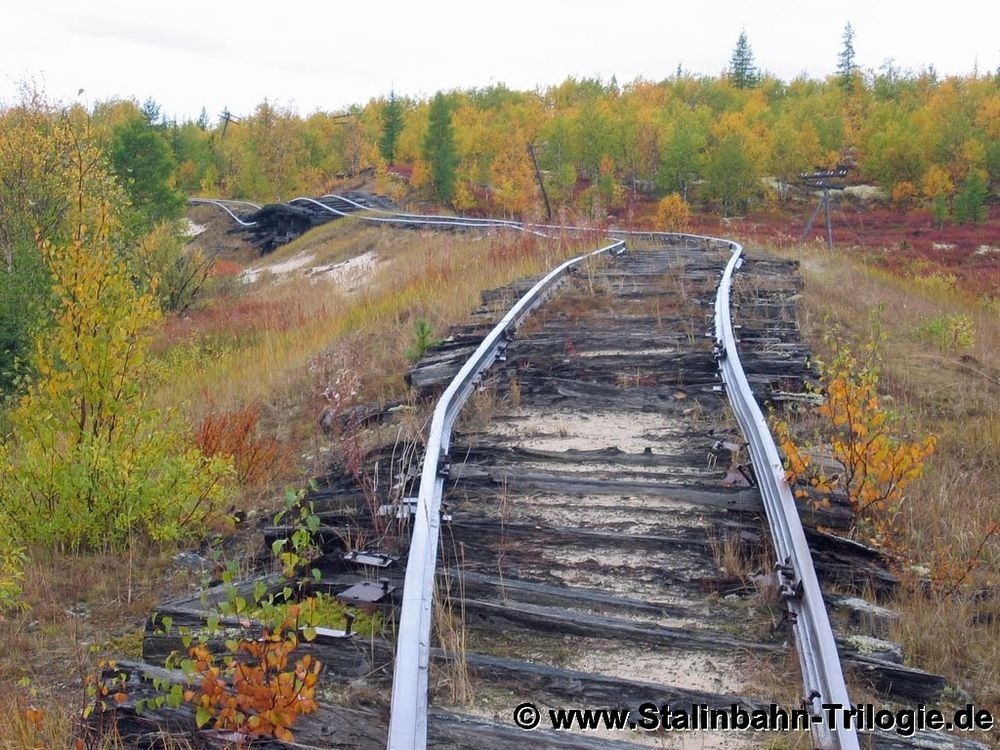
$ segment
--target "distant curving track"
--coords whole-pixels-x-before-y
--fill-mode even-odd
[[[189,198],[188,203],[195,205],[213,205],[220,208],[242,227],[247,228],[255,226],[257,222],[247,222],[233,211],[230,207],[232,205],[239,205],[250,206],[257,210],[261,208],[259,205],[245,201],[236,201],[220,199],[209,199]]]

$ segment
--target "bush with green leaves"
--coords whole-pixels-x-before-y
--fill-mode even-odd
[[[200,300],[212,285],[213,260],[207,257],[199,250],[186,247],[179,221],[162,221],[125,251],[125,259],[129,270],[143,289],[153,291],[156,295],[164,312],[184,311]]]
[[[967,349],[973,346],[975,339],[974,321],[970,315],[964,314],[951,314],[938,316],[924,320],[917,326],[916,331],[918,338],[943,348],[956,349]]]
[[[15,609],[21,606],[20,599],[24,577],[24,568],[26,557],[23,548],[12,543],[11,537],[0,526],[0,613],[8,610]]]
[[[9,414],[9,432],[0,443],[0,492],[4,520],[20,543],[74,550],[120,548],[140,537],[169,542],[197,534],[226,500],[231,463],[221,458],[208,459],[189,445],[185,433],[170,414],[151,407],[145,388],[150,329],[161,315],[154,295],[137,291],[123,263],[118,260],[105,232],[89,232],[82,228],[79,236],[66,246],[41,245],[53,282],[53,324],[36,340],[32,361],[35,377]]]

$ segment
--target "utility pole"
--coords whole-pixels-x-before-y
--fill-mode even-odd
[[[229,123],[239,123],[241,118],[232,115],[226,107],[220,115],[220,119],[222,120],[222,129],[221,138],[224,139]]]
[[[831,189],[843,190],[843,185],[831,185],[831,180],[845,179],[850,168],[844,164],[832,169],[818,169],[809,174],[800,174],[800,183],[821,189],[822,193],[819,202],[810,218],[800,239],[800,243],[805,242],[811,232],[816,219],[822,209],[825,213],[825,218],[827,241],[828,248],[833,249],[832,223],[831,212]]]
[[[537,181],[542,194],[548,219],[551,223],[552,218],[552,214],[550,205],[543,181],[542,176],[536,157],[533,143],[528,143],[527,148],[532,161]]]

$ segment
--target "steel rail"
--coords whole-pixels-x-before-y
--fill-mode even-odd
[[[308,202],[340,217],[352,216],[369,221],[398,224],[419,224],[431,226],[457,226],[465,228],[509,228],[545,237],[552,237],[543,231],[568,231],[616,236],[655,238],[687,238],[726,243],[726,241],[710,237],[669,232],[627,230],[623,229],[535,223],[505,219],[408,213],[370,207],[339,194],[329,193],[320,197],[336,199],[369,213],[385,214],[384,217],[367,216],[361,213],[342,211],[314,198],[301,196],[289,200],[286,205],[296,202]],[[235,220],[243,226],[255,226],[257,223],[245,223],[224,204],[230,203],[248,205],[260,210],[259,205],[246,201],[223,199],[212,199],[190,198],[188,202],[213,204],[222,208]]]
[[[513,220],[472,217],[416,214],[386,210],[386,209],[370,207],[348,198],[337,194],[324,194],[322,198],[333,198],[343,201],[360,209],[374,213],[386,214],[393,217],[432,220],[441,220],[447,223],[458,221],[467,222],[471,224],[480,224],[486,226],[507,226],[518,229],[523,229],[526,225],[522,222]]]
[[[337,194],[325,194],[320,198],[332,198],[354,206],[358,211],[343,211],[314,198],[301,196],[289,200],[286,205],[298,202],[310,203],[339,217],[352,216],[362,220],[380,223],[419,225],[434,227],[489,228],[508,228],[542,237],[551,238],[552,231],[567,231],[617,236],[659,238],[675,238],[688,237],[703,240],[719,241],[714,238],[676,233],[626,230],[611,228],[591,227],[523,222],[506,219],[407,213],[371,207]],[[246,227],[256,226],[256,222],[248,223],[243,221],[224,204],[231,203],[250,205],[258,209],[262,207],[249,202],[220,199],[204,199],[190,198],[190,203],[208,203],[220,206],[239,224]],[[366,215],[360,212],[384,214],[378,217]]]
[[[439,226],[486,227],[490,228],[504,226],[520,229],[521,227],[499,220],[495,221],[463,217],[456,217],[410,214],[398,214],[377,209],[372,209],[339,196],[325,195],[321,197],[333,197],[355,205],[366,211],[391,214],[386,217],[380,217],[366,216],[360,213],[343,211],[328,205],[319,200],[303,196],[292,199],[287,203],[300,202],[306,202],[311,203],[327,211],[342,217],[352,216],[364,220],[385,223],[421,224]]]
[[[240,225],[246,227],[251,227],[256,226],[257,222],[247,222],[243,220],[238,216],[225,204],[230,203],[249,205],[254,207],[259,210],[261,207],[255,204],[245,201],[234,201],[219,199],[188,198],[188,203],[199,204],[209,204],[217,206],[221,208],[227,213]]]
[[[441,498],[447,471],[451,432],[460,410],[485,371],[496,359],[522,321],[543,302],[569,269],[587,259],[603,253],[617,253],[624,250],[625,242],[619,241],[563,262],[539,281],[516,303],[490,332],[451,382],[437,403],[432,419],[422,470],[403,590],[396,652],[388,742],[389,750],[425,750],[427,741],[427,707],[432,605],[440,526]]]
[[[776,571],[796,641],[806,695],[804,702],[811,714],[824,718],[811,726],[815,747],[825,750],[858,750],[858,737],[854,727],[845,727],[841,714],[834,714],[835,726],[828,727],[823,706],[833,704],[849,709],[850,703],[836,646],[809,549],[791,490],[786,480],[781,459],[766,420],[754,396],[741,364],[731,320],[732,275],[743,263],[743,247],[737,243],[729,241],[732,255],[722,275],[715,303],[715,354],[718,360],[725,390],[747,442],[757,482],[762,495],[778,560]]]
[[[358,212],[348,212],[342,211],[313,198],[301,196],[290,200],[289,204],[296,202],[309,202],[325,210],[342,217],[351,216],[362,220],[380,223],[429,226],[434,227],[456,227],[472,229],[479,228],[508,228],[548,238],[548,235],[526,228],[523,224],[506,220],[483,219],[467,217],[427,216],[416,214],[393,214],[379,210],[361,206],[365,211],[375,211],[391,214],[385,217],[367,216]],[[331,195],[322,197],[340,197]],[[340,199],[354,203],[348,199]]]
[[[221,204],[231,204],[251,206],[253,208],[259,210],[262,206],[253,202],[249,201],[235,199],[213,198],[204,198],[192,197],[187,200],[190,202],[203,202]]]
[[[340,200],[368,212],[384,214],[401,221],[405,219],[452,225],[459,223],[464,226],[509,227],[515,229],[529,231],[535,230],[570,231],[637,238],[660,239],[692,239],[729,246],[729,241],[713,237],[674,232],[663,232],[647,230],[627,230],[623,229],[537,223],[503,219],[457,216],[417,214],[392,211],[368,206],[341,195],[330,193],[320,197]],[[362,214],[351,214],[365,219]],[[321,203],[329,210],[333,210]]]
[[[365,211],[387,215],[380,218],[336,209],[310,197],[298,197],[288,202],[309,202],[339,216],[352,216],[374,222],[474,228],[509,228],[549,237],[540,230],[598,232],[615,237],[694,241],[732,251],[720,282],[715,303],[715,349],[725,389],[748,446],[779,562],[777,571],[796,641],[809,712],[823,720],[811,726],[816,747],[825,750],[859,750],[856,729],[844,726],[842,716],[835,714],[835,726],[828,727],[823,705],[850,706],[839,657],[802,525],[771,433],[742,368],[731,323],[732,275],[743,263],[743,248],[739,243],[714,237],[682,233],[604,229],[474,218],[405,214],[367,207],[343,196],[331,194],[322,197],[336,198]],[[422,750],[426,747],[431,608],[440,522],[440,503],[451,430],[458,413],[483,371],[493,363],[514,328],[535,308],[565,271],[589,256],[624,248],[624,240],[562,263],[531,289],[490,333],[448,387],[435,409],[422,473],[402,601],[393,687],[388,746],[391,750]],[[218,200],[191,199],[195,202],[213,203],[225,209],[239,224],[250,227]]]
[[[503,226],[525,231],[539,230],[588,232],[597,234],[659,237],[667,237],[696,236],[670,233],[643,231],[637,232],[631,230],[609,229],[598,227],[584,227],[568,225],[546,224],[503,219],[457,216],[415,214],[370,207],[343,196],[330,193],[320,197],[325,198],[334,198],[352,205],[359,209],[374,213],[384,214],[398,219],[431,220],[447,225],[459,223],[464,226],[483,226],[494,227]],[[704,236],[697,239],[712,239]]]

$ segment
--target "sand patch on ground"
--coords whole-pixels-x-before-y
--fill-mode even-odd
[[[369,251],[363,254],[332,264],[312,265],[316,254],[309,252],[303,252],[283,261],[252,267],[245,270],[241,277],[244,283],[251,284],[257,282],[264,273],[279,278],[304,277],[315,280],[333,281],[347,292],[355,291],[372,276],[378,264],[378,257],[374,251]]]

